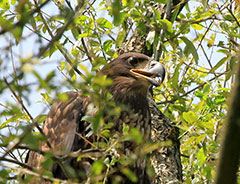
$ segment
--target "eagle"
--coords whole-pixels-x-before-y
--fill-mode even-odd
[[[47,116],[42,129],[47,140],[39,143],[39,151],[35,151],[31,150],[27,156],[27,164],[41,175],[46,167],[42,165],[46,161],[47,153],[52,153],[53,157],[53,163],[46,169],[51,172],[53,177],[63,180],[68,180],[82,182],[94,183],[90,178],[92,165],[94,161],[93,156],[85,157],[82,158],[71,156],[75,153],[88,153],[88,150],[91,150],[91,154],[100,155],[107,152],[100,149],[97,152],[94,144],[101,139],[103,142],[107,140],[98,137],[93,129],[92,123],[86,117],[95,117],[98,110],[94,104],[94,100],[91,96],[87,95],[80,91],[66,92],[67,100],[59,100],[53,104]],[[141,134],[144,144],[150,140],[151,126],[151,120],[147,96],[150,89],[154,86],[159,86],[163,82],[165,75],[165,70],[162,64],[147,56],[140,53],[130,52],[125,53],[114,59],[99,71],[98,76],[105,76],[112,81],[107,87],[107,91],[110,95],[109,101],[113,102],[121,107],[119,113],[109,115],[108,112],[102,112],[105,125],[109,126],[109,134],[108,139],[113,139],[117,131],[119,139],[123,137],[123,131],[124,127],[132,128]],[[130,170],[136,175],[137,179],[133,181],[128,179],[124,174],[124,169],[112,169],[113,171],[109,171],[109,177],[97,177],[99,182],[104,178],[106,183],[129,183],[133,182],[142,183],[147,183],[144,177],[146,177],[144,159],[135,161],[140,162],[129,166]],[[122,147],[114,149],[109,149],[105,158],[111,160],[113,156],[124,154],[128,156],[136,150],[140,145],[131,140],[123,141]],[[52,181],[37,177],[32,179],[32,183],[50,183]],[[116,168],[120,168],[120,163],[116,163],[111,167]],[[64,157],[66,159],[56,159]]]

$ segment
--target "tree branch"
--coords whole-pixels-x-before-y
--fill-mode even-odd
[[[83,4],[79,3],[74,12],[71,12],[70,16],[67,18],[68,20],[66,24],[60,29],[58,31],[56,35],[54,37],[50,30],[48,30],[48,31],[52,38],[50,42],[42,49],[41,50],[37,56],[39,59],[54,43],[60,39],[64,32],[74,20],[74,19],[77,13],[78,14],[79,14],[78,11],[80,9],[82,8],[82,10],[80,11],[80,15],[84,10],[85,9],[81,7],[85,6],[84,5],[84,2]],[[44,23],[46,28],[48,28],[48,26],[46,26],[46,22]],[[41,13],[40,9],[39,8],[39,13]],[[44,20],[43,17],[42,18],[41,16],[42,20]],[[37,6],[37,3],[34,4]]]
[[[18,144],[20,144],[23,139],[29,132],[30,131],[32,131],[33,127],[36,127],[43,136],[46,137],[43,131],[39,126],[37,122],[37,121],[34,120],[30,113],[27,109],[23,103],[22,99],[19,97],[11,87],[9,83],[7,81],[5,77],[4,80],[4,81],[7,86],[16,99],[17,101],[21,106],[28,116],[32,122],[32,126],[31,124],[28,128],[30,130],[26,130],[21,136],[15,144],[11,146],[11,148],[7,150],[1,158],[4,158],[11,150],[15,149]],[[48,141],[46,142],[49,147],[50,149],[51,147],[51,146],[49,142]]]
[[[210,82],[216,79],[224,74],[226,74],[226,72],[222,73],[218,75],[217,75],[211,79],[207,82],[205,82],[194,88],[184,94],[180,96],[180,98],[184,97],[198,89],[202,87],[209,82]],[[158,105],[161,104],[173,103],[179,99],[175,98],[172,98],[174,99],[164,101],[162,102],[157,102]]]
[[[58,41],[69,26],[73,21],[77,14],[82,14],[84,10],[83,5],[84,7],[84,1],[83,4],[79,3],[76,8],[76,10],[71,12],[71,14],[68,19],[68,22],[59,30],[55,36],[53,35],[51,30],[49,28],[46,21],[45,20],[42,14],[40,8],[38,12],[43,22],[43,23],[52,39],[49,42],[43,49],[41,49],[37,56],[39,58],[57,41]],[[68,62],[75,72],[79,74],[80,76],[83,75],[73,63],[69,57],[62,48],[58,45],[56,45],[56,46],[62,54],[66,60]],[[33,2],[35,2],[35,6],[38,7],[38,5],[36,1]],[[82,8],[82,9],[79,13],[78,11]]]
[[[0,32],[0,35],[5,34],[7,32],[8,32],[17,27],[22,26],[28,22],[23,19],[20,19],[18,22],[11,26],[6,29],[2,29]],[[50,1],[48,0],[45,1],[36,8],[32,10],[28,13],[28,16],[32,16],[37,12]]]
[[[24,163],[20,162],[16,160],[5,158],[1,158],[0,160],[3,161],[9,162],[15,164],[16,164],[24,168],[26,168],[30,170],[33,170],[33,168]]]

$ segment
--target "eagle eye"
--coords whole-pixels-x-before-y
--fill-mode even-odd
[[[138,59],[133,57],[129,57],[128,59],[128,63],[133,66],[136,66],[134,65],[138,64],[139,60]]]

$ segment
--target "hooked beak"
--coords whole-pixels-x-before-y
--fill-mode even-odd
[[[149,65],[148,65],[143,69],[131,69],[130,72],[137,76],[137,77],[142,78],[146,80],[151,83],[151,84],[156,86],[160,86],[163,81],[165,77],[165,69],[163,65],[159,62],[152,60],[154,61],[151,61]]]

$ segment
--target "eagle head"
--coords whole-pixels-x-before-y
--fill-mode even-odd
[[[153,86],[159,86],[163,82],[165,75],[165,70],[162,64],[143,54],[133,52],[129,52],[121,55],[112,61],[106,66],[102,69],[102,73],[106,75],[109,78],[113,80],[113,84],[109,88],[112,93],[116,92],[119,93],[132,93],[130,92],[139,93],[148,92],[149,87]]]

